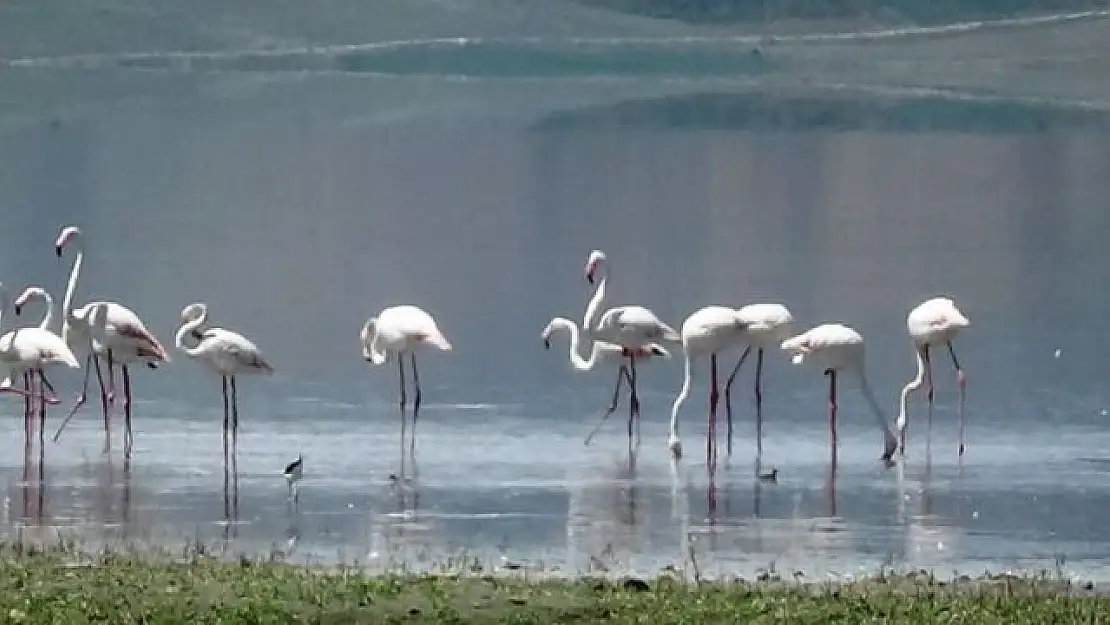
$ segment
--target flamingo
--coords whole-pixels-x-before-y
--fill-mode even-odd
[[[792,362],[799,366],[808,357],[815,361],[829,378],[829,420],[831,439],[832,462],[835,467],[837,456],[837,438],[836,427],[837,397],[836,392],[838,371],[847,371],[857,376],[861,392],[869,405],[884,436],[884,450],[882,458],[888,465],[897,447],[897,442],[868,383],[865,370],[865,354],[863,338],[856,330],[841,324],[823,324],[783,341],[780,346],[782,350],[793,353]]]
[[[736,311],[746,325],[744,339],[747,345],[725,384],[725,397],[727,428],[727,455],[731,457],[733,424],[731,404],[731,389],[738,372],[754,347],[757,355],[754,388],[756,409],[757,457],[762,456],[762,393],[761,384],[764,350],[776,347],[792,333],[793,317],[791,313],[784,305],[777,303],[754,303],[742,307]]]
[[[53,438],[56,442],[66,424],[86,401],[90,363],[94,365],[100,387],[105,431],[104,454],[110,450],[109,404],[114,401],[114,383],[113,366],[120,364],[123,382],[125,422],[125,456],[130,457],[132,444],[131,409],[132,395],[128,365],[132,362],[143,362],[152,369],[157,368],[157,363],[169,361],[169,355],[163,346],[133,311],[118,302],[102,300],[91,302],[75,310],[73,300],[84,254],[83,245],[79,245],[69,278],[63,302],[63,316],[62,339],[70,346],[79,344],[88,347],[85,375],[81,395]],[[81,239],[81,230],[75,226],[67,226],[62,229],[55,243],[55,254],[61,259],[65,248]],[[89,323],[92,309],[101,304],[106,306],[104,323],[99,330]],[[100,368],[101,357],[107,360],[109,383],[106,391]]]
[[[682,454],[681,443],[678,433],[678,413],[691,391],[694,361],[708,353],[710,362],[709,424],[712,432],[716,419],[716,406],[719,398],[717,380],[717,353],[743,340],[748,324],[740,316],[738,310],[722,306],[707,306],[689,315],[682,325],[681,336],[684,359],[684,377],[682,387],[672,405],[670,431],[668,446],[673,457],[677,460]],[[707,464],[712,456],[712,436],[707,438]]]
[[[745,348],[725,384],[725,400],[728,436],[726,453],[731,456],[733,427],[731,401],[731,387],[740,369],[754,347],[757,355],[755,385],[757,436],[757,457],[762,455],[762,393],[761,384],[764,350],[779,343],[789,336],[794,317],[784,305],[776,303],[755,303],[736,309],[720,306],[709,306],[693,312],[682,325],[682,341],[687,360],[692,364],[699,357],[709,353],[711,373],[709,432],[707,438],[707,463],[715,463],[715,439],[716,407],[719,395],[717,388],[717,353],[732,345],[745,344]],[[672,430],[668,445],[676,458],[682,454],[677,432],[677,413],[688,394],[692,369],[688,368],[687,378],[672,408]]]
[[[224,431],[223,435],[225,463],[228,455],[229,408],[229,384],[230,388],[230,428],[232,440],[232,458],[237,451],[237,437],[238,415],[236,376],[242,374],[257,374],[272,375],[275,369],[262,355],[258,347],[251,341],[238,333],[218,327],[206,328],[208,311],[206,303],[196,302],[188,305],[181,312],[182,323],[175,336],[175,346],[191,358],[199,360],[221,376],[223,396],[224,418]],[[187,335],[197,340],[195,347],[185,345]]]
[[[570,336],[569,356],[572,366],[579,371],[591,371],[599,364],[618,365],[618,380],[610,406],[598,425],[585,439],[585,444],[589,445],[593,437],[607,419],[617,409],[621,384],[629,375],[624,365],[624,358],[628,350],[618,345],[602,341],[594,341],[589,359],[582,359],[579,350],[579,328],[573,321],[560,317],[554,317],[540,334],[546,350],[551,348],[550,337],[555,330],[566,330]],[[636,357],[647,359],[654,357],[670,358],[671,354],[667,349],[657,343],[650,343],[637,350]],[[629,425],[629,444],[632,448],[632,421]]]
[[[361,330],[360,337],[363,359],[375,365],[380,365],[392,359],[397,360],[400,384],[401,442],[403,450],[406,425],[405,407],[407,402],[404,361],[405,353],[410,356],[414,389],[412,436],[410,440],[410,455],[415,455],[415,430],[421,399],[421,389],[415,356],[416,348],[428,345],[443,351],[452,351],[452,345],[439,330],[433,317],[421,308],[410,305],[399,305],[383,309],[378,315],[368,318]]]
[[[945,297],[936,297],[925,301],[911,310],[907,317],[907,328],[914,345],[917,367],[916,376],[905,385],[900,394],[900,406],[896,426],[900,439],[900,453],[904,456],[907,402],[909,394],[922,386],[927,379],[928,424],[931,430],[934,393],[930,356],[930,345],[946,344],[956,372],[959,395],[959,432],[958,455],[963,456],[965,449],[964,431],[965,427],[964,413],[966,394],[966,376],[954,351],[952,341],[971,322],[956,306],[952,299]]]
[[[45,305],[44,315],[38,326],[38,329],[60,339],[49,327],[53,325],[54,315],[54,300],[45,289],[39,286],[28,286],[13,304],[13,310],[16,316],[20,315],[22,310],[31,299],[41,299]],[[50,404],[61,403],[56,397],[56,392],[48,380],[43,379],[44,384],[53,397],[46,398]],[[30,392],[30,371],[24,372],[26,389]],[[51,338],[45,339],[52,343],[57,343]]]
[[[595,292],[585,311],[582,327],[591,338],[618,345],[627,350],[624,355],[630,360],[627,374],[618,373],[618,385],[621,375],[626,375],[630,389],[630,420],[639,417],[639,404],[636,386],[636,352],[649,343],[660,341],[678,342],[682,338],[674,329],[662,321],[650,310],[642,306],[618,306],[606,311],[594,322],[605,298],[609,273],[606,253],[594,249],[588,257],[585,269],[585,277],[589,283],[594,284],[596,275],[600,272],[602,277],[597,281]]]
[[[19,392],[11,387],[13,378],[20,373],[24,376],[25,391],[21,393],[28,398],[32,397],[32,379],[38,378],[38,390],[40,429],[40,441],[43,435],[47,403],[58,403],[57,398],[49,399],[45,396],[48,388],[53,393],[53,387],[45,376],[45,368],[62,364],[74,368],[80,368],[80,364],[70,349],[60,337],[46,328],[52,319],[53,306],[48,294],[39,287],[30,287],[23,292],[14,305],[15,313],[19,313],[22,306],[33,296],[45,296],[47,304],[46,314],[40,326],[19,328],[0,336],[0,360],[8,369],[8,376],[0,382],[0,389],[9,392]],[[30,402],[27,402],[25,415],[26,431],[29,437],[33,421]],[[89,313],[95,318],[102,317],[103,313],[98,307]],[[7,302],[6,295],[2,299],[5,306]]]

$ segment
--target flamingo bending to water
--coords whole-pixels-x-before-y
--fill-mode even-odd
[[[237,450],[237,437],[238,415],[236,376],[242,374],[259,374],[272,375],[275,369],[262,355],[258,347],[251,341],[238,333],[217,327],[206,327],[208,311],[205,303],[196,302],[188,305],[181,312],[182,323],[175,336],[175,346],[191,358],[199,360],[221,376],[222,382],[224,417],[224,431],[223,435],[225,462],[228,454],[229,415],[233,458]],[[195,346],[189,347],[184,340],[190,336],[198,341]]]
[[[961,330],[969,326],[969,320],[956,306],[952,299],[945,297],[937,297],[925,301],[911,310],[907,317],[907,328],[914,345],[917,367],[916,376],[907,383],[901,391],[899,413],[896,425],[900,440],[900,454],[905,454],[905,431],[907,423],[907,403],[909,394],[921,388],[923,381],[927,381],[928,426],[931,430],[934,395],[934,387],[930,357],[930,345],[946,345],[956,372],[959,395],[959,434],[958,453],[961,457],[965,450],[964,432],[965,428],[964,412],[966,395],[966,376],[954,351],[952,342]]]
[[[584,332],[594,340],[599,340],[614,344],[630,350],[626,355],[629,360],[627,377],[630,389],[630,419],[637,419],[639,415],[639,403],[636,382],[636,368],[637,352],[650,343],[662,341],[678,342],[682,338],[674,329],[662,321],[650,310],[642,306],[621,306],[608,309],[598,317],[606,294],[609,271],[606,253],[594,249],[586,260],[585,277],[589,283],[594,284],[596,275],[601,272],[594,294],[586,308],[582,325]]]
[[[707,306],[689,315],[682,325],[681,336],[684,358],[684,379],[678,395],[672,405],[668,447],[673,457],[677,459],[682,455],[681,443],[678,433],[678,414],[691,389],[695,361],[708,354],[710,362],[709,418],[710,435],[707,439],[707,464],[711,462],[713,452],[712,437],[716,416],[716,408],[719,396],[717,377],[717,353],[744,340],[747,324],[736,309],[720,306]]]
[[[416,349],[425,346],[431,346],[443,351],[452,351],[452,345],[439,330],[433,317],[421,308],[409,304],[384,308],[378,315],[368,318],[360,333],[363,359],[378,366],[392,359],[397,359],[400,386],[401,442],[403,448],[406,426],[405,407],[407,403],[407,393],[405,381],[404,355],[409,353],[414,387],[412,436],[410,442],[410,455],[415,455],[415,430],[422,394],[415,358]]]
[[[857,377],[861,392],[869,405],[884,436],[884,450],[882,459],[889,464],[898,444],[869,385],[865,370],[865,354],[863,338],[856,330],[841,324],[823,324],[782,342],[780,348],[793,354],[792,363],[800,365],[808,358],[814,361],[829,378],[829,421],[831,440],[832,462],[836,465],[837,447],[836,416],[837,412],[837,378],[839,372],[848,371]]]
[[[753,348],[756,352],[756,365],[754,384],[754,392],[756,408],[756,426],[757,458],[762,456],[762,390],[761,385],[764,350],[777,348],[792,333],[793,317],[785,305],[774,303],[756,303],[744,306],[736,311],[739,317],[746,326],[743,339],[747,344],[744,350],[725,384],[725,398],[727,426],[727,455],[731,457],[733,425],[731,403],[731,389],[738,372]]]
[[[132,443],[130,363],[142,362],[151,368],[157,368],[157,363],[170,361],[167,351],[133,311],[118,302],[103,300],[94,301],[74,310],[73,302],[84,253],[83,245],[77,245],[77,253],[72,267],[63,301],[63,316],[62,339],[71,346],[79,345],[87,349],[86,370],[81,393],[75,405],[54,436],[56,442],[66,424],[85,402],[87,395],[89,364],[95,368],[100,387],[105,431],[104,453],[110,450],[109,404],[114,401],[114,366],[118,364],[122,374],[124,397],[125,429],[125,456],[130,457]],[[67,226],[62,229],[55,243],[56,255],[61,258],[65,249],[81,240],[81,230],[74,226]],[[92,310],[99,305],[106,305],[104,323],[98,328],[90,323]],[[109,382],[106,390],[100,368],[100,358],[106,358]]]
[[[601,364],[618,366],[618,379],[611,403],[598,426],[585,438],[585,444],[589,445],[593,437],[603,424],[615,411],[619,402],[619,396],[622,382],[630,376],[624,365],[624,360],[632,350],[604,341],[595,341],[588,359],[582,359],[579,348],[579,328],[573,321],[560,317],[554,317],[540,334],[546,350],[551,348],[550,337],[555,330],[565,330],[570,334],[569,357],[572,366],[579,371],[589,371]],[[644,359],[655,357],[670,359],[671,353],[658,343],[650,343],[636,350],[636,357]],[[629,424],[629,443],[631,448],[633,444],[632,420]]]

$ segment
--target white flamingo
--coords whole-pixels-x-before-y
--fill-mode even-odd
[[[934,387],[930,356],[930,345],[946,345],[955,368],[959,393],[959,435],[958,452],[961,457],[965,449],[964,429],[965,423],[966,376],[955,354],[952,342],[961,330],[969,326],[969,320],[956,306],[952,299],[945,297],[935,297],[920,304],[909,312],[907,318],[907,328],[914,345],[917,367],[916,376],[903,387],[900,396],[900,405],[896,426],[900,440],[900,454],[905,454],[905,431],[907,423],[907,403],[909,394],[921,388],[923,382],[927,381],[928,427],[931,432],[934,393]]]
[[[589,358],[583,360],[579,348],[580,338],[578,326],[571,320],[557,316],[550,321],[541,334],[546,350],[551,348],[550,337],[555,330],[565,330],[570,334],[569,357],[572,366],[579,371],[591,371],[599,365],[618,365],[618,379],[611,404],[598,425],[585,439],[585,444],[589,445],[593,437],[618,406],[621,384],[629,375],[624,365],[625,354],[629,351],[618,345],[602,341],[594,341]],[[668,359],[672,356],[669,351],[657,343],[650,343],[637,349],[636,356],[645,360],[654,357]],[[632,448],[632,423],[629,422],[629,443]]]
[[[757,457],[762,455],[762,393],[761,384],[764,350],[778,346],[791,332],[794,317],[785,306],[777,303],[755,303],[736,309],[719,306],[709,306],[694,312],[684,321],[681,332],[683,346],[688,364],[682,390],[672,406],[672,426],[668,446],[675,457],[681,456],[681,446],[677,432],[677,415],[690,390],[693,361],[709,354],[711,371],[709,431],[707,437],[707,463],[714,464],[716,454],[716,407],[719,396],[717,381],[717,353],[733,345],[745,344],[745,349],[725,382],[725,398],[728,440],[727,453],[731,457],[733,424],[731,402],[731,388],[740,369],[754,347],[757,355],[754,389],[756,405]]]
[[[762,456],[762,392],[761,383],[764,353],[765,349],[775,349],[787,338],[791,335],[794,320],[792,314],[784,305],[777,303],[754,303],[742,307],[736,311],[747,327],[743,338],[747,345],[725,384],[725,397],[727,428],[727,455],[731,457],[733,425],[731,403],[731,387],[741,367],[752,350],[755,349],[757,357],[754,384],[756,415],[757,458]]]
[[[169,362],[169,355],[163,346],[133,311],[117,302],[101,300],[91,302],[75,310],[73,300],[84,254],[83,245],[77,245],[77,253],[72,267],[63,301],[63,317],[62,338],[69,345],[87,349],[86,369],[81,393],[75,405],[54,436],[56,442],[67,422],[86,401],[90,363],[95,368],[101,391],[105,433],[104,453],[110,450],[109,406],[114,400],[114,365],[120,365],[123,381],[125,424],[125,456],[130,457],[132,442],[131,411],[131,386],[128,365],[133,362],[144,362],[149,368],[156,368],[158,362]],[[55,252],[60,259],[65,249],[81,240],[81,230],[74,226],[67,226],[62,229],[55,243]],[[97,329],[89,322],[93,308],[102,304],[106,306],[104,323]],[[106,390],[100,368],[100,358],[106,358],[109,382]]]
[[[716,408],[719,396],[717,380],[717,353],[738,343],[743,340],[747,325],[736,309],[720,306],[707,306],[689,315],[682,325],[681,335],[684,357],[684,376],[682,386],[672,405],[670,432],[667,445],[673,457],[677,459],[682,455],[681,442],[678,433],[678,416],[680,408],[690,393],[693,377],[694,362],[708,354],[710,362],[709,426],[712,432],[715,422]],[[712,460],[712,435],[707,438],[707,464]]]
[[[79,368],[79,363],[71,350],[59,336],[46,328],[52,319],[53,307],[51,298],[41,287],[28,287],[14,304],[16,315],[31,297],[44,297],[47,307],[42,323],[37,327],[18,328],[0,336],[0,359],[8,368],[8,376],[0,382],[0,389],[15,391],[11,387],[15,376],[22,374],[24,378],[25,390],[22,394],[29,398],[33,396],[32,380],[37,377],[39,383],[37,397],[39,401],[40,442],[43,436],[47,403],[58,403],[56,399],[50,400],[45,396],[48,388],[53,395],[53,387],[46,378],[45,369],[57,365]],[[32,416],[28,403],[26,418],[27,432],[29,436]],[[103,312],[97,309],[93,316],[102,316]],[[3,305],[8,304],[5,295]]]
[[[45,311],[42,319],[37,327],[41,330],[48,333],[54,337],[61,339],[49,329],[53,325],[54,315],[54,300],[45,289],[39,286],[28,286],[20,295],[13,304],[13,310],[16,316],[20,316],[23,309],[30,300],[38,299],[45,303]],[[56,396],[56,392],[48,380],[43,379],[43,382],[53,397],[45,398],[49,403],[54,404],[60,403]],[[26,391],[31,392],[30,370],[24,373]],[[53,339],[47,338],[49,342],[57,344]]]
[[[608,309],[598,319],[598,313],[602,306],[606,294],[609,271],[606,253],[594,249],[589,256],[585,268],[585,277],[590,284],[595,283],[595,276],[600,273],[595,292],[586,308],[582,325],[584,332],[592,338],[621,346],[627,350],[624,355],[629,361],[627,377],[630,389],[631,420],[639,417],[639,405],[636,381],[636,351],[652,342],[667,341],[677,342],[681,340],[680,335],[650,310],[642,306],[621,306]]]
[[[863,338],[856,330],[841,324],[823,324],[782,342],[781,349],[792,353],[793,364],[802,364],[806,358],[813,360],[829,378],[829,419],[833,465],[837,462],[837,436],[836,429],[837,397],[836,392],[838,371],[848,371],[857,377],[861,392],[869,405],[884,436],[884,451],[881,458],[889,464],[897,448],[897,442],[869,385],[865,370],[865,354]]]
[[[452,345],[442,334],[432,316],[421,308],[409,304],[384,308],[378,315],[368,318],[361,330],[360,337],[363,359],[375,365],[380,365],[392,359],[397,360],[400,386],[401,434],[402,451],[405,437],[407,393],[405,381],[404,354],[410,355],[414,389],[412,431],[410,442],[410,455],[415,455],[415,429],[421,401],[421,389],[415,356],[415,349],[425,346],[431,346],[443,351],[452,351]]]
[[[234,459],[237,448],[237,436],[238,414],[236,376],[243,374],[259,374],[272,375],[275,369],[262,355],[258,347],[251,341],[238,333],[217,327],[212,328],[206,327],[208,311],[205,303],[196,302],[188,305],[181,312],[182,323],[175,336],[175,346],[191,358],[199,360],[221,376],[223,396],[224,418],[224,432],[223,436],[225,463],[228,453],[229,416],[232,442],[232,456]],[[190,348],[185,341],[186,337],[193,337],[198,343]]]

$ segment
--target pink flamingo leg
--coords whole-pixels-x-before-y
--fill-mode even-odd
[[[717,357],[716,353],[710,354],[710,383],[709,406],[709,419],[707,431],[707,441],[706,446],[707,456],[706,460],[708,468],[711,470],[715,468],[716,452],[715,440],[716,428],[716,410],[719,399]]]
[[[57,405],[61,403],[53,386],[50,382],[40,370],[41,383],[44,387],[44,392],[41,397],[41,399],[50,405]],[[49,395],[44,394],[48,391]]]
[[[966,376],[956,356],[951,342],[949,341],[947,346],[957,373],[957,384],[959,391],[959,432],[958,453],[961,457],[965,451],[965,414],[966,392]]]
[[[836,371],[833,369],[828,369],[825,373],[829,378],[829,423],[831,439],[831,463],[835,467],[837,463],[837,449],[838,445],[836,424],[837,408],[836,377]]]
[[[33,417],[31,377],[29,372],[23,372],[23,385],[26,392],[24,396],[25,414],[25,447],[26,453],[29,453],[33,431]]]
[[[763,364],[764,350],[761,346],[757,352],[756,371],[755,375],[754,390],[756,409],[757,451],[757,458],[762,458],[762,400],[761,381]]]
[[[726,429],[727,433],[727,442],[726,440],[727,455],[731,456],[732,452],[733,424],[731,402],[731,389],[734,381],[751,350],[750,344],[745,349],[726,381],[725,386]]]
[[[622,383],[627,376],[631,385],[631,379],[626,367],[622,364],[618,370],[618,377],[617,382],[610,405],[598,424],[588,435],[584,440],[584,444],[588,446],[606,421],[616,410],[619,404],[619,398]]]
[[[131,419],[131,403],[132,401],[130,379],[128,367],[125,364],[121,366],[124,396],[125,429],[124,440],[124,450],[125,458],[131,458],[132,443],[133,443]]]
[[[40,474],[42,470],[45,444],[44,439],[46,413],[47,409],[47,402],[45,397],[46,389],[50,385],[45,376],[41,368],[36,371],[39,382],[39,434],[40,456]],[[40,489],[42,488],[40,478]]]
[[[931,443],[931,430],[934,407],[934,400],[935,388],[931,366],[930,346],[927,342],[923,348],[923,357],[925,364],[926,371],[927,397],[927,448]]]
[[[629,378],[631,391],[630,398],[630,412],[628,428],[630,463],[634,465],[634,459],[635,451],[639,445],[639,439],[638,435],[639,427],[639,404],[638,395],[636,392],[636,380],[637,376],[635,366],[635,353],[629,354]],[[634,431],[636,440],[633,443]]]
[[[114,405],[115,392],[114,388],[114,358],[111,350],[107,350],[106,354],[108,370],[108,389],[106,395],[107,405]]]

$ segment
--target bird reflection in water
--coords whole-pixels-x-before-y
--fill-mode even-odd
[[[566,532],[568,565],[579,572],[606,571],[630,568],[632,558],[648,551],[648,527],[646,522],[651,516],[643,513],[643,486],[624,462],[620,461],[611,465],[594,465],[581,472],[577,469],[567,477],[568,503]]]
[[[408,566],[423,559],[424,555],[441,548],[431,543],[441,538],[430,516],[426,517],[418,514],[420,503],[420,483],[414,478],[395,473],[390,473],[384,486],[385,494],[371,497],[376,501],[387,502],[382,512],[371,512],[372,525],[368,558],[387,569],[394,566]]]
[[[905,477],[904,462],[898,468],[898,487],[896,493],[898,500],[897,518],[905,527],[904,557],[906,561],[925,566],[949,563],[956,557],[961,530],[944,515],[937,513],[933,489],[933,467],[931,455],[927,444],[925,466],[919,482]],[[907,511],[909,505],[915,497],[919,501],[915,511]],[[955,497],[957,505],[961,498]],[[955,515],[959,517],[958,507]]]
[[[239,478],[237,468],[236,454],[232,453],[230,464],[225,457],[224,470],[224,487],[223,492],[224,514],[224,536],[225,544],[238,535],[235,526],[238,520],[238,513],[239,495],[238,484]]]
[[[23,468],[22,480],[18,483],[22,500],[22,510],[19,516],[23,522],[39,525],[45,524],[47,516],[45,505],[46,484],[44,454],[40,452],[37,463],[33,461],[30,454],[25,454]]]

